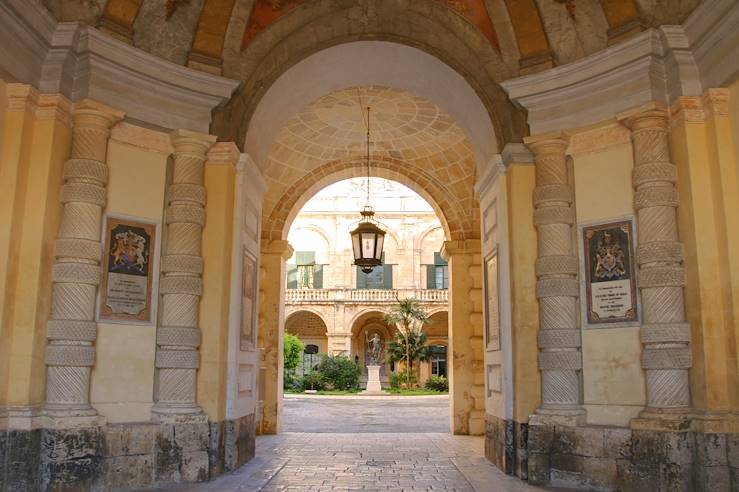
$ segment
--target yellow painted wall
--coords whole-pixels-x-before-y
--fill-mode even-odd
[[[153,400],[154,366],[156,343],[156,322],[145,324],[99,322],[98,326],[97,357],[92,373],[91,386],[91,401],[94,407],[111,422],[149,421]],[[108,202],[105,214],[128,217],[160,223],[158,232],[161,239],[165,192],[167,157],[165,153],[143,148],[111,139],[108,149],[109,180],[108,189]],[[156,253],[155,278],[159,276],[159,259],[161,255],[161,245]],[[153,295],[155,303],[158,296],[155,288]]]
[[[507,174],[508,218],[510,245],[511,322],[512,328],[514,388],[513,417],[518,422],[528,422],[529,417],[541,403],[541,377],[537,362],[538,354],[537,334],[539,329],[538,304],[536,296],[536,278],[534,268],[537,255],[537,234],[533,221],[534,213],[532,195],[535,185],[535,165],[513,165],[509,169]]]
[[[583,375],[583,398],[589,424],[628,426],[631,418],[636,417],[646,403],[646,386],[644,372],[641,368],[641,345],[638,326],[605,328],[586,328],[582,330]],[[632,148],[630,144],[621,144],[573,156],[576,213],[578,228],[576,242],[582,266],[584,263],[584,253],[580,226],[613,221],[634,216],[632,175],[633,163]],[[585,310],[585,291],[581,288],[581,311]],[[581,266],[580,276],[585,274]]]
[[[233,163],[212,164],[208,163],[205,170],[205,184],[207,192],[206,223],[203,233],[203,241],[202,254],[204,263],[203,280],[203,294],[200,305],[200,326],[202,337],[200,350],[201,364],[197,376],[197,400],[212,422],[226,419],[227,377],[230,301],[231,297],[233,227],[235,172]]]
[[[678,170],[680,236],[685,248],[685,266],[687,275],[686,302],[688,319],[691,325],[693,364],[690,373],[692,404],[699,413],[722,414],[739,409],[739,377],[737,373],[738,334],[736,316],[739,309],[739,232],[739,174],[735,143],[737,138],[736,120],[737,106],[732,97],[736,95],[735,86],[733,91],[708,92],[703,98],[683,98],[672,108],[676,116],[670,136],[672,156]],[[691,110],[697,107],[705,110],[701,118],[682,118],[682,105]],[[728,97],[728,115],[725,100],[717,105],[713,105],[714,96]]]
[[[53,259],[53,244],[60,218],[59,192],[62,178],[62,166],[70,151],[71,132],[63,112],[58,113],[55,109],[68,107],[68,101],[57,96],[43,96],[42,100],[24,84],[1,84],[0,91],[1,106],[6,106],[7,96],[14,97],[16,107],[1,111],[3,136],[0,151],[0,269],[0,312],[2,328],[0,332],[0,404],[17,405],[40,405],[44,400],[45,372],[44,358],[46,326],[50,310],[51,292],[50,276]],[[33,101],[24,107],[26,100]]]

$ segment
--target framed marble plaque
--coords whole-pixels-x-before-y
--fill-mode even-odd
[[[497,252],[486,259],[485,266],[485,291],[486,295],[485,302],[485,344],[487,350],[500,350],[500,324],[499,301],[499,286],[498,263]]]
[[[637,300],[633,260],[633,224],[631,220],[587,226],[582,229],[583,236],[587,325],[600,325],[638,321]]]
[[[256,305],[258,284],[257,286],[257,259],[250,253],[244,250],[242,272],[242,311],[240,341],[240,350],[251,350],[256,346],[255,333],[256,318],[258,311],[258,306]]]
[[[103,276],[100,297],[99,319],[109,321],[149,323],[153,321],[152,290],[157,242],[157,224],[125,218],[107,216],[104,237]]]

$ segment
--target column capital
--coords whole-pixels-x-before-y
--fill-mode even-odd
[[[88,98],[80,101],[74,104],[73,113],[73,119],[75,126],[95,126],[102,127],[108,130],[125,117],[125,112],[113,107]]]
[[[616,115],[616,119],[633,131],[648,128],[667,128],[669,111],[664,104],[656,102],[651,102],[623,112]]]
[[[178,129],[170,132],[170,137],[175,153],[184,152],[190,152],[205,156],[217,140],[217,136],[183,129]]]
[[[280,255],[284,260],[288,260],[294,254],[294,249],[287,240],[272,240],[262,245],[261,250],[261,254],[274,255]]]
[[[531,151],[534,155],[538,155],[548,153],[560,153],[564,154],[569,144],[570,136],[567,132],[560,131],[534,135],[524,138],[524,143]]]
[[[450,241],[445,241],[442,245],[441,254],[444,259],[448,261],[452,257],[456,255],[469,254],[481,254],[481,240],[474,240]]]

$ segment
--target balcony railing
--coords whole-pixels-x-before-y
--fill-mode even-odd
[[[413,297],[422,302],[431,303],[448,303],[448,290],[418,289],[287,289],[286,294],[286,303],[308,303],[335,302],[339,301],[361,303],[386,303],[395,302],[397,298],[402,299]]]

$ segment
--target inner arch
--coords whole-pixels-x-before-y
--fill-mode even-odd
[[[259,165],[265,161],[270,151],[271,143],[275,140],[289,118],[325,94],[351,87],[373,85],[408,91],[432,102],[448,114],[458,124],[470,141],[478,166],[487,163],[497,151],[498,145],[496,134],[488,112],[476,92],[459,73],[435,57],[419,49],[396,43],[381,41],[357,41],[334,46],[311,55],[289,68],[273,83],[259,103],[250,121],[245,140],[245,149]]]

